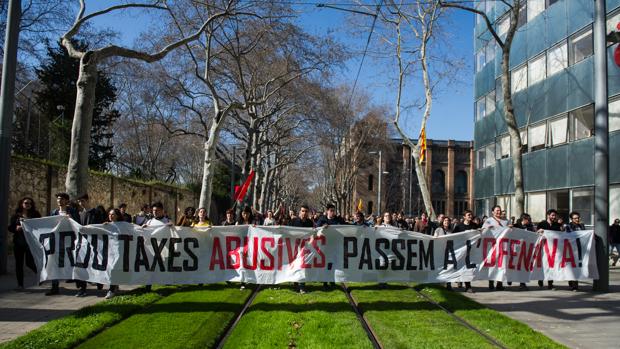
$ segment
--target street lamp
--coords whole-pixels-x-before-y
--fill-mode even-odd
[[[378,176],[378,184],[377,205],[377,215],[380,216],[381,214],[381,202],[382,194],[381,196],[382,184],[382,175],[385,174],[389,174],[389,172],[387,171],[383,171],[382,164],[382,150],[377,150],[379,151],[370,151],[367,153],[374,155],[378,154],[379,155]]]

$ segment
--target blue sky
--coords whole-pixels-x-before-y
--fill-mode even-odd
[[[435,94],[432,113],[427,126],[427,138],[436,139],[473,140],[473,30],[474,20],[473,15],[459,10],[450,14],[449,35],[454,39],[449,49],[465,61],[466,67],[457,73],[461,82],[444,87]],[[329,33],[354,52],[360,52],[350,59],[336,77],[336,83],[344,83],[353,84],[360,64],[363,48],[366,42],[368,32],[362,32],[358,35],[352,36],[346,20],[350,13],[327,8],[319,8],[312,4],[321,0],[308,0],[302,5],[295,5],[299,13],[298,24],[311,34],[322,35]],[[396,95],[396,91],[390,82],[390,68],[367,56],[363,64],[356,91],[365,90],[375,104],[386,105],[386,114],[393,115]],[[101,17],[93,23],[97,26],[110,28],[120,33],[122,42],[129,46],[138,36],[140,32],[150,24],[146,16],[139,15],[137,11],[128,11],[124,13],[116,12],[112,15],[108,14]],[[411,137],[418,137],[421,111],[412,108],[402,115],[401,124]],[[98,10],[117,2],[118,1],[88,1],[86,14]],[[413,100],[421,89],[414,80],[405,92],[405,99]],[[373,18],[367,15],[367,20],[358,18],[358,20],[367,21],[368,28]]]

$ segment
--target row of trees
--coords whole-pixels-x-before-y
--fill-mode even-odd
[[[395,80],[395,108],[373,105],[363,92],[355,96],[348,85],[333,85],[331,75],[348,57],[345,48],[330,37],[309,35],[295,24],[296,12],[287,4],[279,2],[239,2],[234,0],[124,3],[88,13],[85,1],[81,0],[71,6],[62,1],[30,4],[30,21],[22,21],[23,48],[22,63],[27,81],[30,64],[36,108],[55,131],[54,144],[69,137],[70,144],[53,152],[64,156],[55,159],[68,162],[67,190],[73,197],[88,191],[88,166],[145,179],[191,184],[200,189],[200,206],[210,209],[214,188],[218,197],[225,196],[230,174],[227,169],[230,162],[242,180],[253,170],[256,176],[245,202],[260,210],[294,205],[312,198],[316,204],[336,203],[341,211],[351,212],[354,199],[351,195],[359,170],[375,162],[369,151],[383,149],[387,136],[386,120],[392,120],[393,127],[411,147],[426,208],[432,207],[422,169],[419,165],[419,149],[402,127],[402,116],[420,111],[422,130],[430,116],[434,90],[450,78],[461,65],[439,48],[446,43],[443,26],[446,7],[455,7],[484,17],[491,34],[503,51],[504,114],[511,134],[518,208],[523,206],[520,155],[520,139],[511,102],[509,65],[510,45],[516,29],[521,1],[505,2],[512,20],[506,38],[500,38],[485,14],[460,2],[423,1],[402,3],[386,2],[366,9],[377,18],[377,59],[390,61],[388,72]],[[130,48],[120,44],[115,32],[95,30],[90,24],[95,18],[125,11],[151,18],[153,23]],[[28,32],[28,28],[46,28],[52,34],[61,32],[60,47],[47,44],[48,59],[41,63],[40,49],[33,43],[41,41],[41,30]],[[33,152],[33,143],[20,138],[20,151]],[[27,115],[27,129],[32,127],[31,109],[22,107],[21,114]],[[420,99],[405,105],[403,95],[417,95]],[[231,159],[231,147],[238,149],[238,158]],[[78,14],[72,19],[66,17],[72,10]]]

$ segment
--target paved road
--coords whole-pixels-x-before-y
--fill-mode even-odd
[[[518,284],[507,287],[507,291],[499,292],[486,292],[487,282],[477,282],[473,284],[477,292],[469,296],[480,303],[499,311],[514,319],[527,323],[530,327],[571,348],[620,348],[620,266],[610,268],[610,278],[611,292],[604,294],[591,292],[591,283],[580,283],[580,291],[576,292],[570,291],[566,282],[557,282],[557,291],[540,290],[535,282],[528,284],[530,291],[518,291]]]
[[[39,286],[36,274],[26,268],[24,283],[27,290],[18,292],[14,291],[17,285],[14,273],[9,273],[5,275],[0,275],[0,343],[9,341],[43,325],[49,321],[66,315],[80,308],[97,303],[104,300],[106,290],[98,290],[93,286],[89,285],[87,291],[89,296],[79,298],[74,296],[77,292],[75,284],[60,282],[60,295],[50,296],[43,295],[49,289],[50,285],[46,284]],[[8,270],[14,270],[14,259],[9,255]]]

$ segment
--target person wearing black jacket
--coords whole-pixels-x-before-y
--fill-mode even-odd
[[[103,216],[102,218],[99,212],[96,208],[92,208],[89,203],[89,198],[88,194],[85,194],[80,197],[77,200],[80,209],[78,213],[80,218],[79,223],[82,225],[100,224],[104,222]],[[75,297],[83,297],[87,295],[86,291],[87,283],[86,281],[76,280],[76,285],[79,290]],[[98,284],[98,289],[101,289],[104,285]]]
[[[8,231],[13,233],[13,245],[16,268],[16,276],[18,285],[17,290],[24,290],[24,271],[23,267],[25,262],[26,266],[31,269],[34,273],[37,273],[36,264],[27,244],[25,233],[21,225],[21,219],[38,218],[42,216],[36,209],[35,204],[33,199],[29,197],[24,197],[19,202],[14,214],[10,219],[10,224],[8,227]]]
[[[609,228],[609,254],[612,258],[613,261],[612,266],[616,266],[619,257],[611,255],[615,247],[617,254],[620,254],[620,219],[616,218],[613,223]]]
[[[473,222],[473,212],[468,209],[464,211],[463,218],[463,222],[456,225],[455,229],[454,229],[453,233],[457,233],[480,228],[477,224]],[[471,282],[465,282],[465,291],[469,293],[475,293],[471,286]],[[458,286],[459,288],[462,287],[462,283],[459,281]]]
[[[544,233],[544,230],[561,231],[562,227],[557,221],[557,211],[554,209],[549,209],[546,213],[546,220],[541,221],[537,226],[537,230],[540,234]],[[548,286],[547,286],[549,290],[555,290],[555,287],[553,285],[553,280],[548,280]],[[539,287],[543,288],[543,281],[539,279],[538,283]]]
[[[316,227],[321,227],[327,225],[345,225],[347,224],[342,217],[336,215],[335,208],[334,204],[327,204],[326,207],[325,214],[318,218],[316,222]]]
[[[570,221],[568,225],[567,226],[567,232],[572,232],[576,231],[585,230],[585,226],[580,220],[580,215],[578,212],[574,211],[569,214]],[[578,290],[578,282],[577,280],[573,280],[568,282],[569,286],[573,292]]]
[[[70,196],[66,193],[56,193],[57,204],[57,208],[51,211],[50,216],[67,216],[77,222],[80,222],[80,217],[77,211],[70,204]],[[44,294],[47,296],[55,295],[59,294],[59,280],[52,280],[52,285],[51,289]]]
[[[523,213],[518,221],[514,224],[514,228],[517,228],[533,232],[537,232],[534,226],[531,221],[531,217],[528,213]],[[524,291],[528,290],[526,283],[520,283],[520,289]]]
[[[342,217],[336,215],[335,206],[331,204],[326,205],[325,215],[322,216],[317,220],[316,225],[317,229],[319,227],[334,225],[348,225]],[[335,282],[324,282],[323,285],[324,290],[328,289],[330,285],[335,286]]]
[[[310,217],[309,207],[307,205],[303,205],[300,207],[299,216],[295,217],[290,221],[289,225],[295,227],[302,227],[313,228],[314,224]],[[295,286],[298,287],[298,291],[301,295],[306,293],[304,281],[299,283],[294,283]]]

